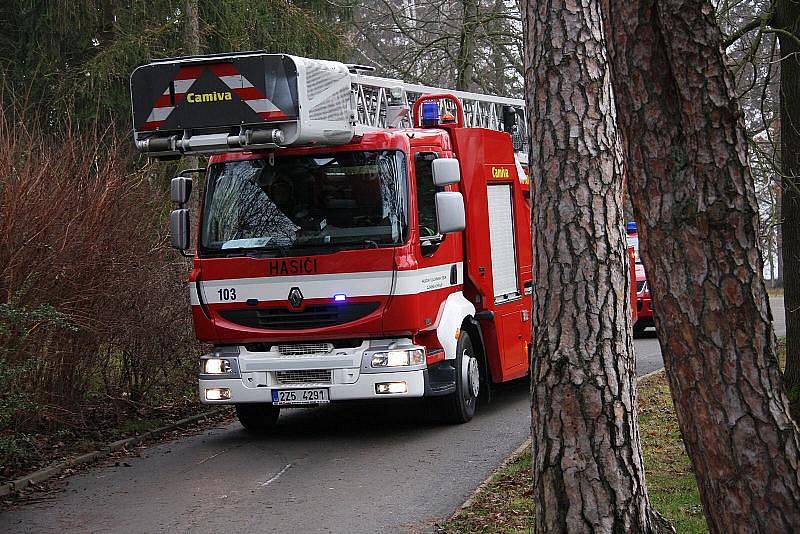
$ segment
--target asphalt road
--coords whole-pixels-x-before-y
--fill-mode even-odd
[[[0,532],[91,532],[138,533],[187,531],[200,532],[366,532],[423,531],[452,512],[491,471],[527,437],[529,428],[528,385],[523,380],[498,389],[492,404],[481,406],[473,422],[458,426],[442,426],[430,419],[422,403],[352,404],[284,412],[276,435],[258,439],[245,434],[237,422],[198,435],[147,449],[141,457],[124,460],[129,466],[95,468],[71,478],[66,490],[46,500],[0,514]],[[663,366],[653,331],[636,341],[637,375],[645,374]],[[785,334],[782,299],[772,299],[777,334]]]

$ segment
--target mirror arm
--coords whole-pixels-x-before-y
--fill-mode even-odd
[[[199,167],[197,168],[192,168],[183,170],[178,173],[178,176],[182,176],[190,174],[200,174],[206,172],[207,168],[205,167]]]

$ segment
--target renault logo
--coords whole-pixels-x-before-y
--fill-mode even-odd
[[[288,296],[288,300],[292,307],[296,308],[300,306],[303,300],[303,295],[301,291],[298,287],[292,287],[289,292]]]

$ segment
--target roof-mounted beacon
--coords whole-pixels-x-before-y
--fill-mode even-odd
[[[238,53],[161,60],[140,67],[131,75],[131,86],[135,141],[138,149],[151,157],[168,158],[188,154],[203,154],[302,145],[336,145],[349,143],[354,136],[356,117],[351,89],[351,77],[347,66],[337,62],[258,52]]]

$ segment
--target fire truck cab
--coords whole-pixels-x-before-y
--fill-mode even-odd
[[[275,424],[282,407],[361,399],[430,397],[448,422],[470,421],[478,399],[493,384],[525,376],[529,372],[530,316],[532,287],[529,180],[515,153],[511,135],[499,128],[468,127],[461,96],[422,91],[411,110],[401,82],[372,78],[378,97],[366,100],[362,85],[366,77],[339,63],[260,53],[161,60],[136,69],[131,80],[136,146],[151,157],[173,158],[192,153],[210,155],[197,224],[198,238],[188,285],[196,337],[215,346],[200,362],[199,396],[206,404],[235,404],[242,424],[251,431],[265,431]],[[192,184],[187,171],[172,181],[172,198],[180,206],[171,215],[172,244],[185,252],[189,247],[189,214],[186,208]],[[362,118],[378,100],[393,104],[383,108],[378,126]]]

